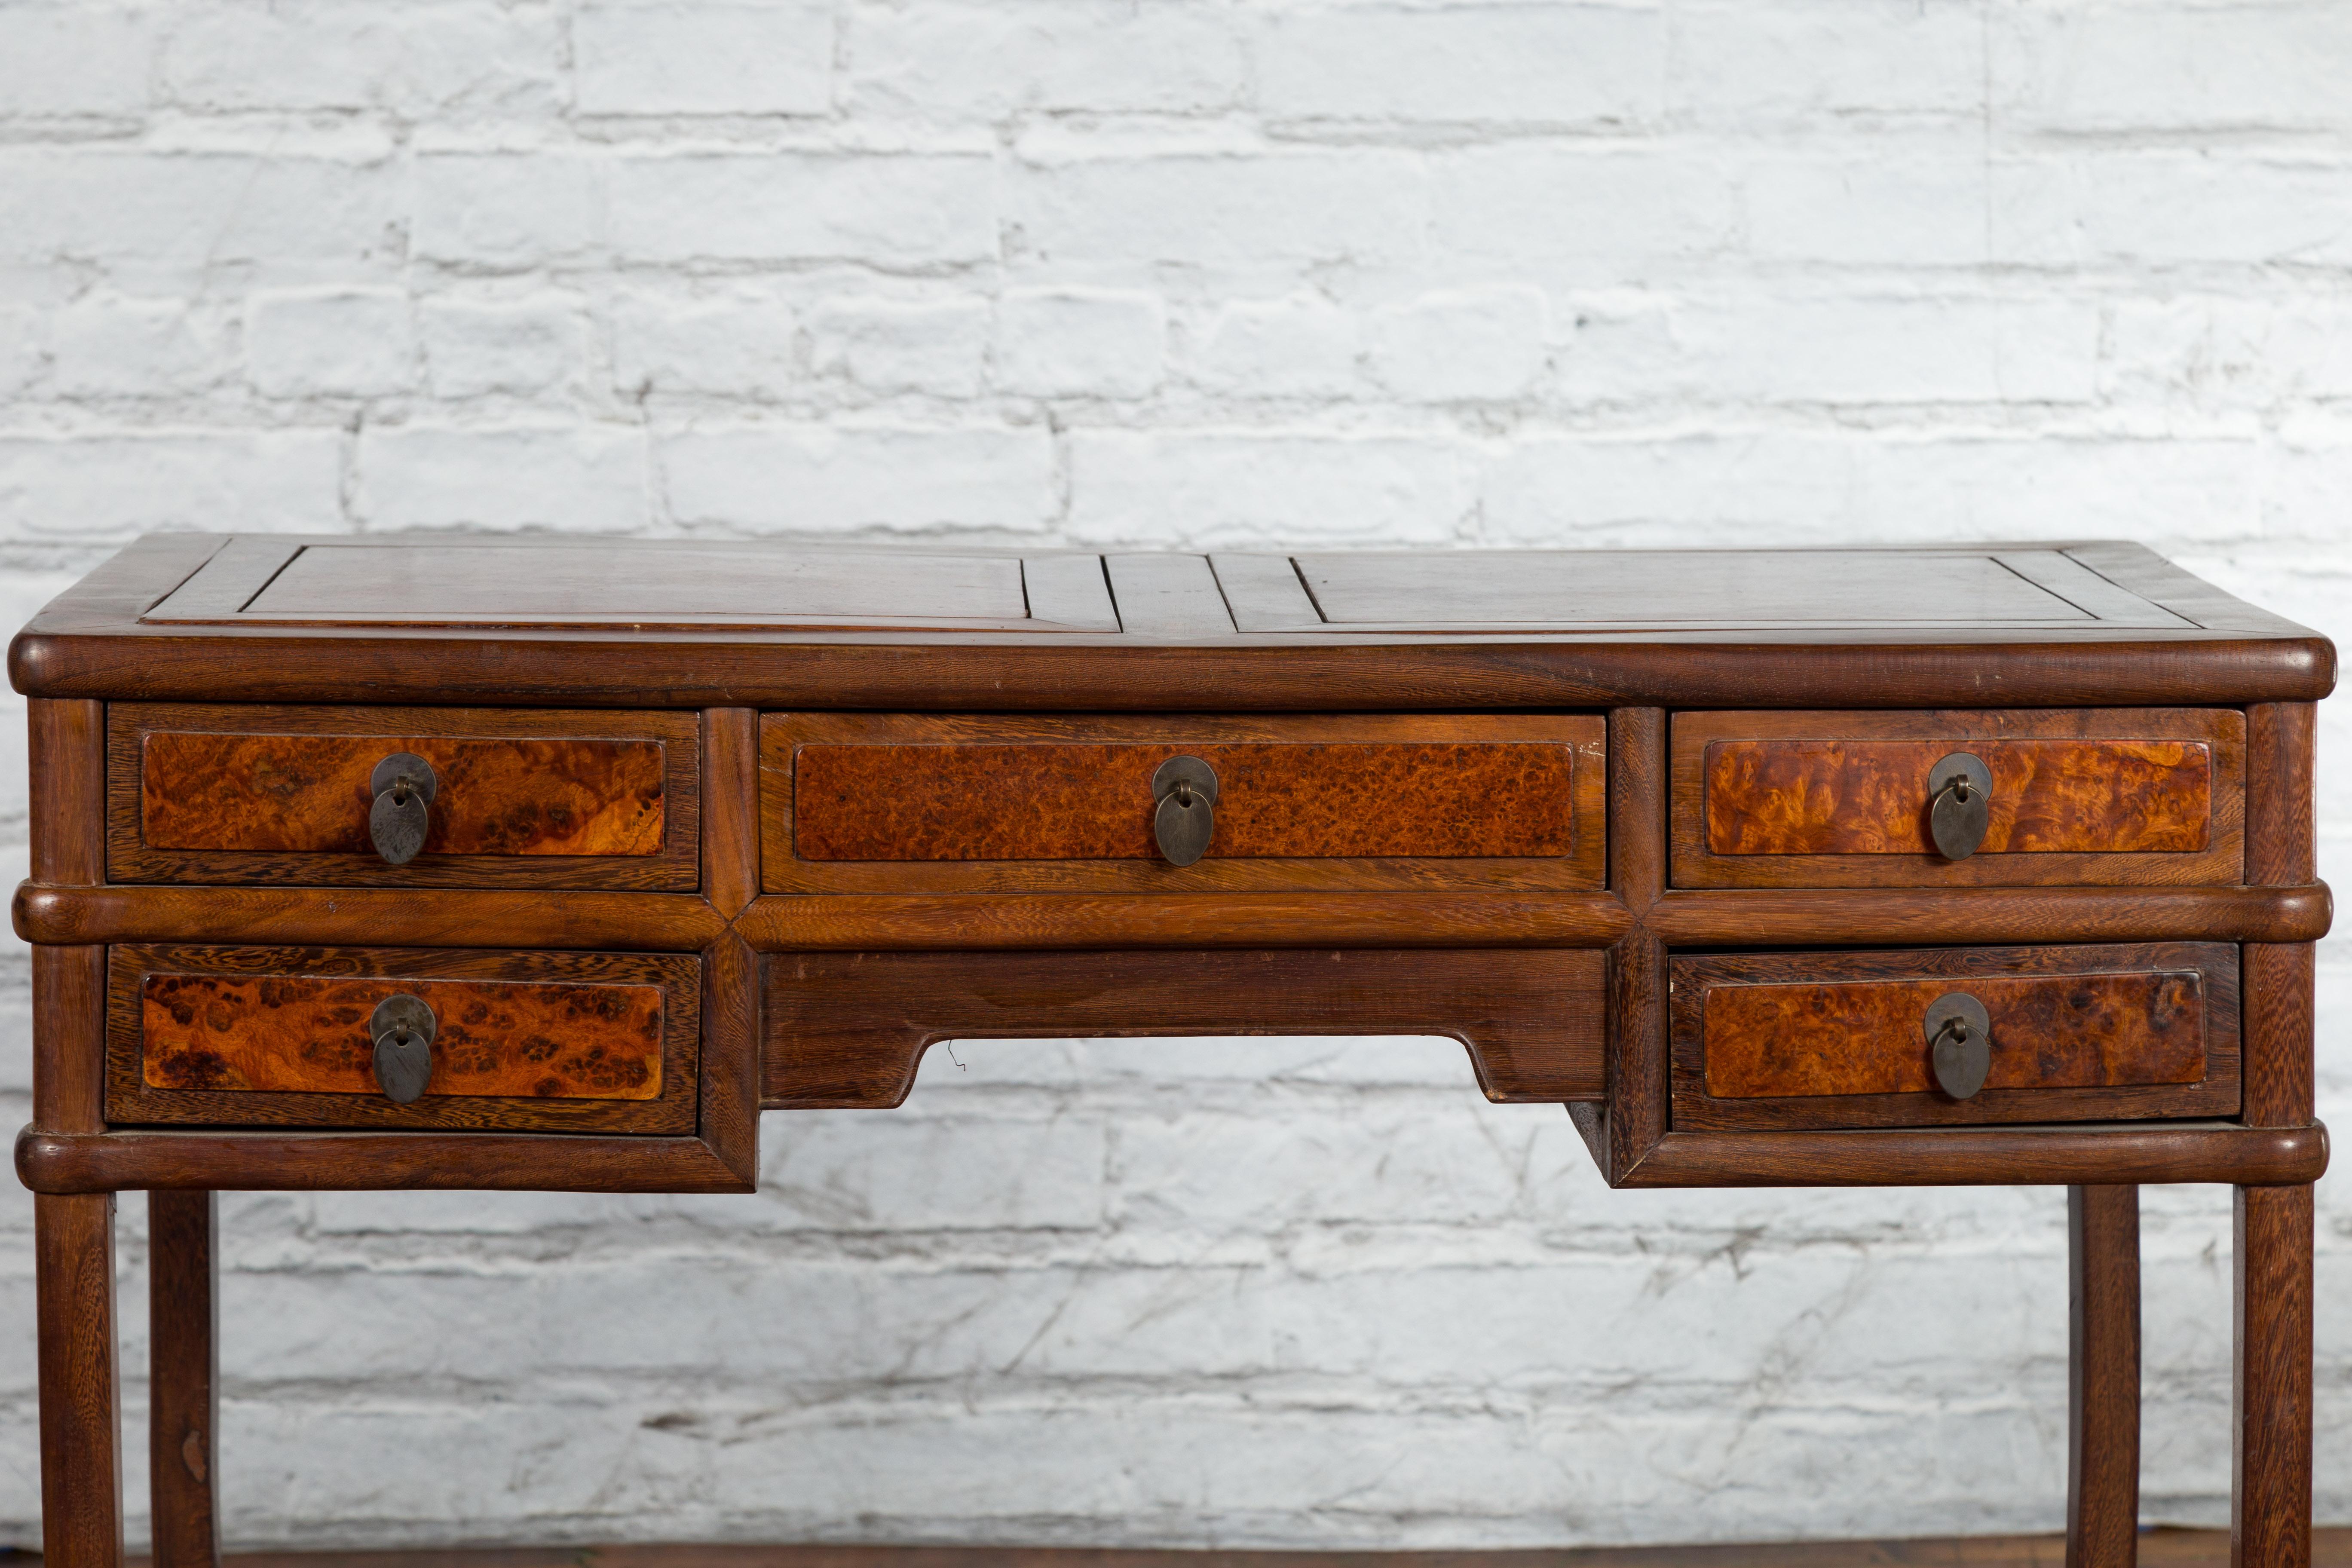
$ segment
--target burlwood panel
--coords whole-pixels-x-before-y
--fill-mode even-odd
[[[1421,888],[1599,888],[1604,874],[1605,721],[1597,715],[1345,715],[1324,717],[1051,718],[795,713],[764,717],[761,751],[764,879],[769,891],[941,891],[1196,892]],[[1152,773],[1175,754],[1201,755],[1219,773],[1214,836],[1202,862],[1178,868],[1160,858],[1152,835]]]
[[[694,1131],[701,1007],[699,961],[690,955],[607,952],[124,945],[110,950],[107,1029],[109,1121],[116,1124],[195,1123],[226,1126],[425,1128],[663,1133]],[[420,995],[436,1013],[434,1077],[424,1098],[395,1105],[375,1087],[367,1023],[377,1003],[400,991]]]
[[[467,739],[421,736],[346,737],[152,732],[143,737],[142,840],[149,848],[373,854],[368,832],[372,770],[387,753],[412,752],[432,766],[437,783],[422,853],[518,856],[647,856],[658,853],[663,840],[663,747],[652,742],[570,739]]]
[[[141,987],[143,1081],[149,1089],[369,1094],[378,1093],[368,1022],[376,1005],[396,992],[417,995],[436,1016],[429,1094],[443,1096],[513,1096],[561,1100],[649,1100],[658,1097],[661,1073],[663,994],[659,986],[437,980],[150,973]]]
[[[925,1049],[939,1040],[1085,1037],[1431,1034],[1464,1041],[1487,1098],[1499,1101],[1597,1100],[1604,1090],[1605,956],[1601,951],[1345,950],[1261,952],[1192,951],[1065,952],[789,952],[762,957],[766,1107],[892,1107],[905,1098]]]
[[[1672,960],[1673,1117],[1676,1129],[1852,1127],[2232,1115],[2239,1099],[2238,953],[2230,944],[2187,942],[1896,952],[1680,955]],[[1950,991],[1965,991],[1982,1001],[1992,1021],[1991,1071],[1979,1095],[1956,1102],[1935,1089],[1922,1022],[1927,1005]]]
[[[2243,879],[2245,736],[2244,715],[2230,709],[1677,713],[1674,722],[1674,866],[1678,887],[1718,887],[2233,884]],[[1982,758],[1994,778],[1988,829],[1980,848],[1958,862],[1937,854],[1928,829],[1927,773],[1942,755],[1965,750]]]
[[[694,713],[469,709],[247,707],[121,704],[110,707],[107,769],[108,873],[113,881],[690,890],[698,886],[699,721]],[[438,775],[425,851],[404,867],[385,864],[368,842],[369,773],[386,755],[405,750],[425,757]]]

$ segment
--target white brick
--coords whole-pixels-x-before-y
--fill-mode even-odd
[[[380,529],[415,527],[554,528],[589,531],[614,531],[642,528],[649,521],[645,437],[639,428],[626,426],[582,424],[563,426],[368,426],[362,433],[357,461],[356,511],[368,527]]]
[[[2109,388],[2117,395],[2160,404],[2176,399],[2208,406],[2273,407],[2293,399],[2352,397],[2352,305],[2334,299],[2194,297],[2118,300],[2110,310],[2107,354]]]
[[[1305,5],[1271,8],[1264,14],[1255,41],[1260,108],[1276,119],[1572,126],[1636,123],[1654,119],[1662,105],[1666,50],[1664,16],[1650,7],[1551,3],[1457,4],[1433,9],[1395,5]]]
[[[1987,178],[1983,151],[1977,132],[1915,141],[1882,138],[1865,151],[1791,153],[1758,156],[1745,167],[1741,182],[1748,248],[1754,256],[1768,260],[1957,267],[1976,266],[1988,259]]]
[[[1425,247],[1429,217],[1427,176],[1419,157],[1391,152],[1281,152],[1252,158],[1191,154],[1154,158],[1108,157],[1023,164],[1012,184],[1013,224],[1020,248],[1046,260],[1105,258],[1147,261],[1261,263],[1269,259],[1361,262],[1417,257]]]
[[[75,437],[26,435],[0,436],[0,538],[71,540],[79,542],[121,540],[139,531],[174,528],[222,531],[326,531],[339,526],[340,433],[328,428],[261,431],[181,431]]]
[[[681,524],[801,532],[857,529],[897,531],[957,528],[1034,531],[1055,509],[1051,440],[1043,429],[775,425],[688,429],[664,437],[660,451],[671,513]]]
[[[131,116],[146,109],[152,41],[150,17],[140,11],[99,4],[0,5],[0,117]]]
[[[612,242],[622,256],[645,261],[869,259],[893,269],[991,259],[998,251],[991,160],[978,155],[847,156],[794,153],[620,158],[607,171]]]
[[[11,395],[28,386],[39,374],[46,353],[48,314],[30,307],[0,307],[0,397]]]
[[[1442,543],[1458,538],[1470,505],[1460,458],[1441,441],[1404,437],[1334,437],[1206,431],[1157,432],[1080,429],[1070,436],[1071,525],[1083,538],[1116,541],[1183,536],[1229,548],[1275,548],[1286,542],[1338,542],[1380,539],[1400,543]]]
[[[1223,305],[1202,329],[1189,368],[1195,381],[1227,395],[1243,398],[1343,396],[1355,390],[1359,334],[1353,315],[1320,295],[1299,294],[1269,300],[1243,301]]]
[[[1163,379],[1166,331],[1165,310],[1158,296],[1129,291],[1064,289],[1011,290],[999,306],[994,361],[996,383],[1011,391],[1039,396],[1139,397],[1150,394]]]
[[[2021,130],[2078,132],[2284,130],[2343,131],[2352,127],[2352,104],[2345,91],[2344,65],[2352,56],[2352,14],[2343,6],[2307,0],[2263,0],[2243,5],[2171,4],[2157,1],[2126,5],[2080,4],[2004,7],[1990,13],[1997,113],[2004,126]]]
[[[1594,143],[1508,142],[1447,154],[1437,160],[1432,179],[1436,193],[1434,231],[1444,250],[1484,263],[1498,259],[1568,259],[1611,268],[1720,253],[1734,237],[1738,211],[1732,176],[1715,161]]]
[[[1231,16],[1216,7],[1158,4],[1137,5],[1122,0],[858,0],[850,23],[851,89],[855,106],[927,117],[996,121],[1024,110],[1091,110],[1192,113],[1229,107],[1240,98],[1246,70]]]
[[[2084,402],[2097,391],[2101,323],[2096,308],[2061,301],[2008,301],[1927,297],[1905,299],[1742,300],[1679,311],[1675,334],[1681,349],[1675,383],[1657,389],[1692,397],[1724,397],[1780,403]]]
[[[2352,165],[2334,156],[2252,154],[2219,161],[2189,150],[2122,149],[2060,157],[2006,159],[1994,163],[1991,177],[1994,256],[2000,261],[2073,266],[2091,261],[2268,263],[2341,267],[2352,261],[2352,223],[2345,220],[2345,194]]]
[[[572,34],[577,109],[585,114],[821,114],[828,110],[834,47],[834,6],[824,4],[682,4],[677,0],[626,0],[619,4],[590,4],[574,14]]]
[[[847,297],[825,300],[812,315],[814,366],[819,374],[842,376],[866,391],[885,394],[917,392],[953,397],[971,397],[982,391],[992,314],[986,303],[975,299],[906,300],[869,297]]]
[[[227,153],[143,153],[125,146],[20,146],[0,149],[0,183],[12,193],[12,221],[0,229],[0,260],[103,262],[121,281],[148,271],[193,289],[208,268],[247,263],[266,271],[313,265],[388,262],[401,254],[400,207],[394,171],[383,159],[289,155],[266,158]]]
[[[703,392],[770,399],[784,394],[795,379],[797,320],[792,303],[770,292],[741,286],[709,298],[642,293],[625,296],[614,304],[614,386],[624,392]]]
[[[94,292],[58,312],[51,324],[52,382],[59,392],[70,396],[147,396],[200,390],[224,380],[229,368],[225,330],[216,315],[177,299],[140,299]]]
[[[414,247],[418,256],[436,260],[501,266],[531,265],[576,255],[592,243],[598,224],[594,172],[585,160],[562,154],[461,153],[422,154],[415,163]]]
[[[502,5],[496,0],[408,0],[394,12],[358,0],[220,0],[171,13],[158,73],[165,100],[194,110],[392,110],[409,116],[450,110],[550,110],[554,107],[559,45],[553,16],[544,5]]]
[[[1738,133],[1774,125],[1866,117],[1980,116],[1985,94],[1984,20],[1975,0],[1843,0],[1832,5],[1814,0],[1684,0],[1675,7],[1675,67],[1672,96],[1676,112]]]
[[[422,309],[420,326],[431,389],[436,396],[457,398],[493,394],[532,395],[575,385],[584,366],[586,321],[580,299],[552,294],[513,300],[428,299]]]
[[[384,395],[406,390],[415,381],[415,342],[408,296],[391,289],[324,289],[260,292],[248,303],[243,342],[249,375],[257,391],[272,397]]]
[[[1370,322],[1370,361],[1375,376],[1390,390],[1410,400],[1446,401],[1509,399],[1527,392],[1545,367],[1547,326],[1546,302],[1540,290],[1521,287],[1490,287],[1477,289],[1436,291],[1375,310]]]

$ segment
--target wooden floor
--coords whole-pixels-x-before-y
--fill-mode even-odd
[[[236,1568],[2063,1568],[2064,1539],[2053,1535],[1804,1543],[1481,1552],[1359,1552],[1145,1551],[1053,1548],[682,1545],[532,1549],[238,1553],[228,1560]],[[2229,1562],[2229,1539],[2224,1531],[2160,1530],[2142,1532],[2137,1561],[2146,1568],[2220,1568]],[[2352,1528],[2315,1531],[2313,1568],[2352,1568]]]

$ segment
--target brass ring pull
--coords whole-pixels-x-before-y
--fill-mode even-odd
[[[1937,850],[1947,858],[1955,861],[1968,858],[1979,847],[1989,826],[1991,784],[1990,770],[1979,757],[1965,752],[1948,754],[1935,764],[1928,776],[1930,831]]]
[[[398,1104],[411,1103],[424,1094],[433,1071],[432,1047],[438,1023],[429,1005],[415,994],[401,993],[386,998],[374,1008],[369,1026],[373,1043],[373,1067],[377,1082],[388,1099]]]
[[[1152,781],[1155,837],[1161,854],[1172,866],[1188,867],[1197,862],[1205,853],[1214,831],[1213,806],[1220,789],[1214,770],[1202,758],[1187,755],[1171,758],[1156,771]]]
[[[1990,1030],[1989,1014],[1978,998],[1958,991],[1937,998],[1927,1010],[1922,1025],[1931,1049],[1931,1064],[1938,1087],[1954,1100],[1968,1100],[1982,1088],[1990,1070]]]
[[[382,859],[394,866],[405,865],[421,851],[429,829],[429,809],[437,791],[437,779],[429,763],[415,753],[402,752],[384,757],[371,773],[370,789],[374,797],[369,818],[370,839]]]

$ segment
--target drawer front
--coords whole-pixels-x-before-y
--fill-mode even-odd
[[[699,961],[686,955],[118,945],[109,955],[109,1121],[679,1132],[694,1128]],[[423,1093],[402,1102],[380,1079],[375,1020],[386,1002],[411,997],[430,1016],[431,1040],[415,1045]]]
[[[1323,887],[1600,887],[1603,876],[1604,721],[1586,715],[1058,720],[793,713],[765,719],[762,749],[765,879],[771,890],[1290,889]],[[1156,838],[1154,775],[1179,755],[1207,763],[1218,785],[1206,854],[1189,867],[1171,864]]]
[[[1674,869],[1676,885],[1692,887],[1932,886],[2238,883],[2242,878],[2244,721],[2234,709],[1894,712],[1680,713],[1673,720]],[[1932,834],[1933,784],[1939,763],[1962,752],[1979,761],[1990,782],[1980,842],[1963,858],[1947,858]]]
[[[1676,956],[1671,962],[1675,1125],[1695,1128],[1828,1127],[2232,1115],[2239,1110],[2238,952],[2230,943],[2169,943],[1871,952]],[[1930,1007],[1955,994],[1974,998],[1990,1025],[1987,1069],[1981,1089],[1958,1100],[1937,1086],[1929,1032]]]
[[[691,714],[382,708],[244,708],[118,704],[110,710],[109,860],[114,880],[692,889],[698,881],[698,719]],[[420,853],[397,865],[378,849],[372,833],[373,774],[385,759],[404,752],[425,760],[434,780]]]

